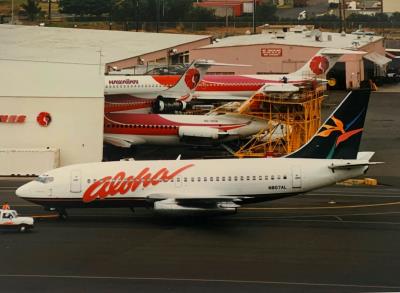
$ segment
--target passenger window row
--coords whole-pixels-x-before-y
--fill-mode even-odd
[[[104,87],[109,88],[134,88],[132,87],[139,88],[144,88],[161,87],[170,87],[173,85],[164,85],[166,86],[159,84],[142,84],[140,85],[136,84],[132,84],[126,85],[128,84],[123,84],[119,85],[118,84],[114,85],[107,85]]]
[[[178,126],[170,125],[152,125],[126,124],[106,124],[105,127],[108,128],[144,128],[163,129],[178,129]]]
[[[205,182],[224,182],[229,181],[227,182],[244,181],[257,181],[278,180],[282,180],[280,179],[286,180],[288,176],[284,175],[273,175],[267,176],[269,175],[261,176],[263,175],[256,176],[220,176],[212,177],[214,176],[208,177],[185,177],[181,178],[181,177],[174,178],[170,180],[164,179],[155,179],[151,181],[166,182]],[[128,181],[140,182],[146,182],[150,179],[146,179],[140,178],[142,179],[134,179]],[[87,179],[87,183],[96,182],[96,179]],[[120,182],[121,180],[112,179],[108,181],[115,182]],[[127,182],[128,180],[126,177],[123,181]]]

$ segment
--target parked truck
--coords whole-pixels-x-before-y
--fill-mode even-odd
[[[19,217],[17,212],[15,210],[1,209],[0,210],[0,229],[13,229],[17,230],[21,232],[26,232],[30,230],[34,227],[34,219],[31,217]]]

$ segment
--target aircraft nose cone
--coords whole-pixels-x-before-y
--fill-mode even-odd
[[[17,192],[15,192],[17,196],[23,198],[25,197],[29,197],[27,185],[29,184],[25,184],[21,186],[15,191]]]

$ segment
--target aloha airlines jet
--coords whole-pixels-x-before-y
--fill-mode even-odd
[[[83,207],[149,207],[160,213],[170,214],[212,213],[218,214],[234,213],[240,205],[253,202],[267,201],[292,196],[330,185],[336,182],[361,175],[367,171],[369,165],[377,164],[369,161],[373,152],[358,152],[369,98],[369,91],[361,90],[349,94],[308,143],[297,151],[283,158],[227,159],[192,160],[138,161],[121,161],[78,164],[51,170],[17,189],[16,194],[22,198],[50,209],[57,209],[62,216],[66,216],[65,209]]]

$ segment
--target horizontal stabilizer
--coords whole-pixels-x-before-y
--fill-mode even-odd
[[[324,55],[343,55],[347,54],[358,55],[363,55],[367,53],[368,52],[356,50],[343,49],[337,48],[325,48],[321,50],[321,54]]]
[[[199,59],[195,61],[195,65],[198,66],[208,66],[206,67],[213,66],[226,66],[243,67],[251,67],[252,65],[243,64],[239,64],[221,63],[216,62],[213,60],[207,60]]]
[[[364,162],[359,162],[351,163],[349,162],[341,164],[336,164],[332,163],[328,168],[333,170],[344,169],[356,168],[358,167],[374,165],[381,164],[384,162],[374,162],[362,161]]]
[[[374,152],[358,152],[357,155],[357,160],[365,160],[369,161],[373,156],[376,153]]]
[[[276,83],[272,84],[266,83],[260,90],[260,91],[265,92],[295,92],[299,91],[299,87],[296,86],[292,84],[286,83]]]

